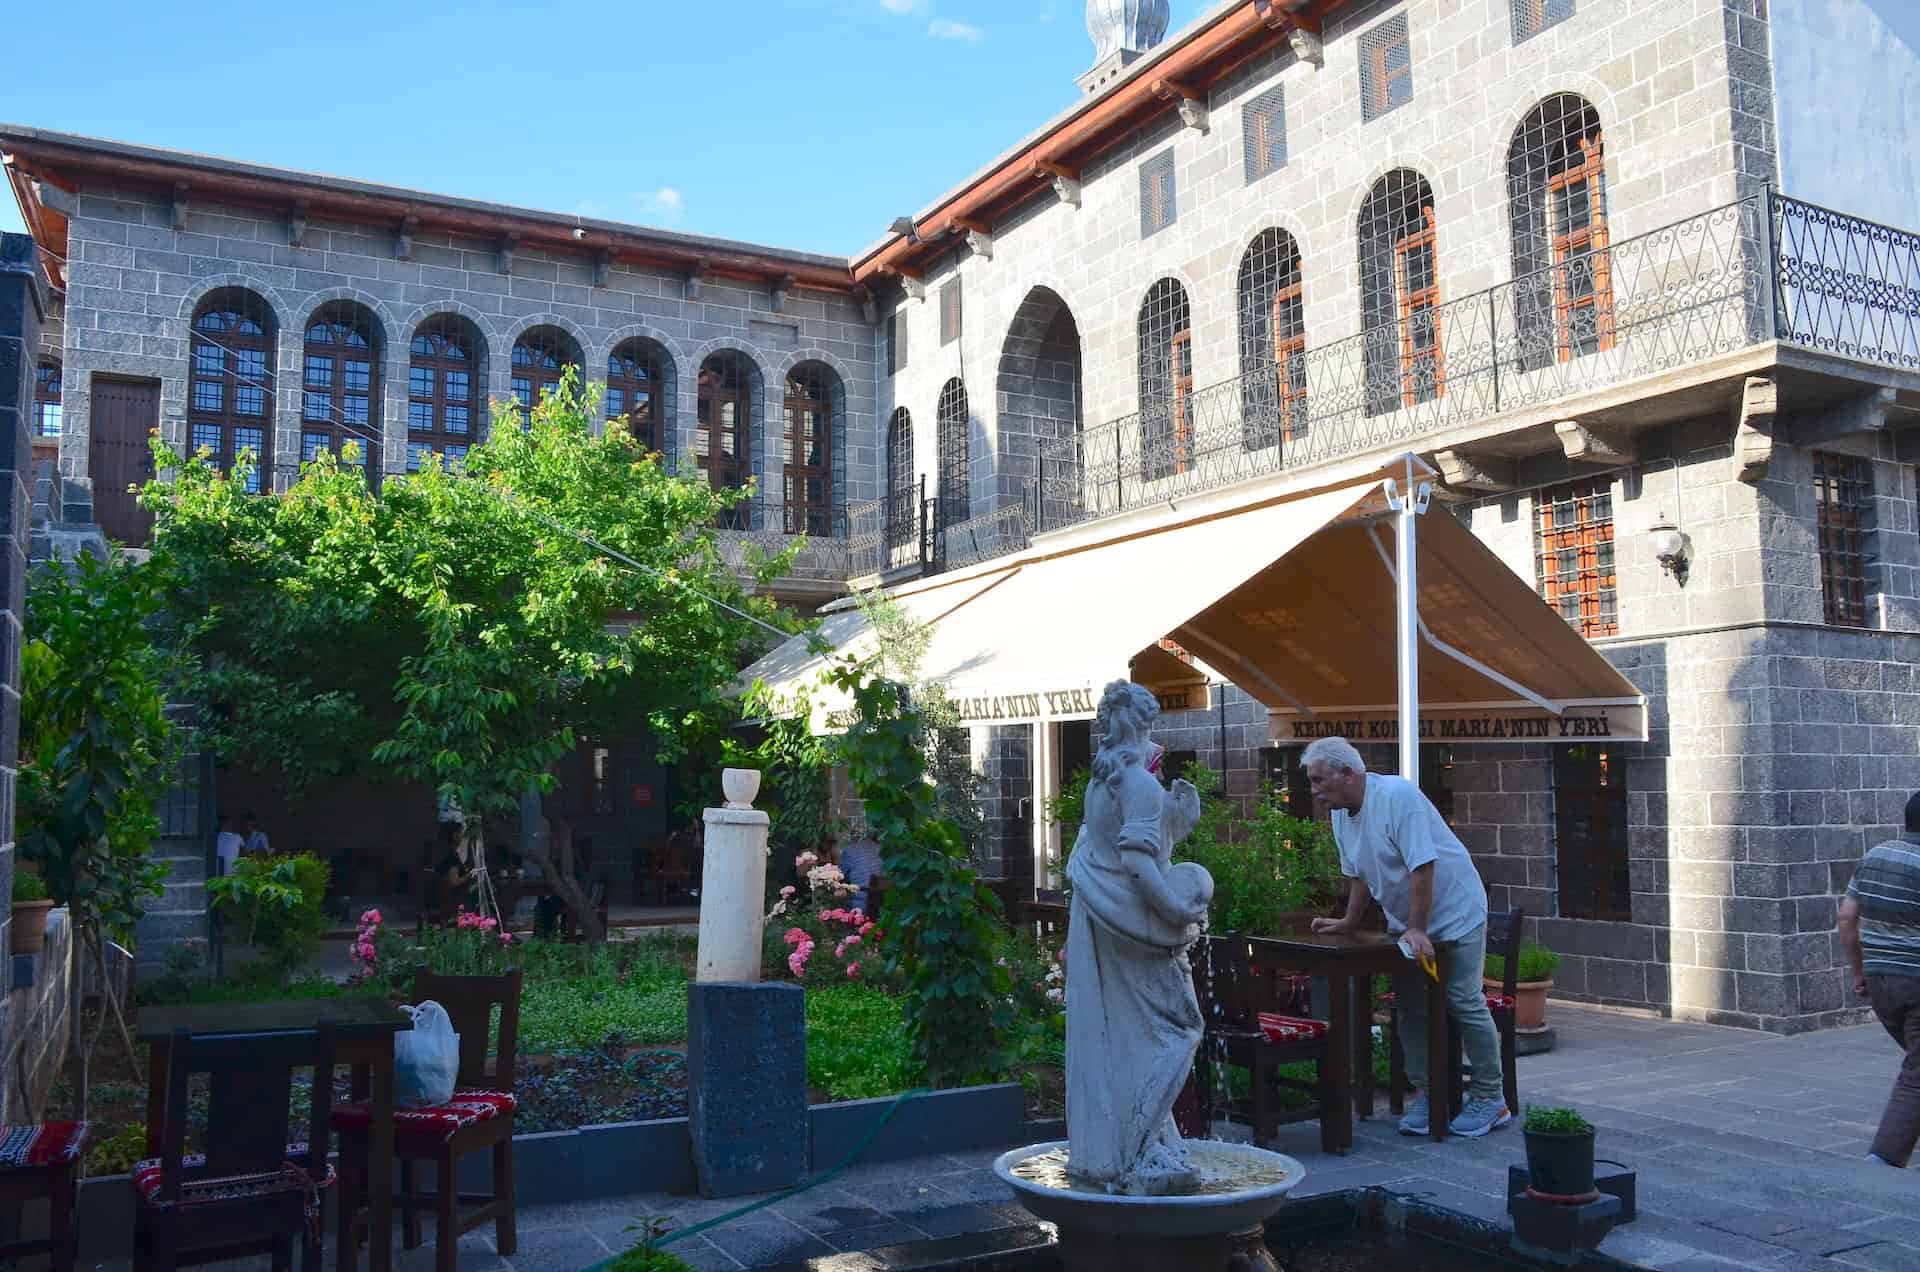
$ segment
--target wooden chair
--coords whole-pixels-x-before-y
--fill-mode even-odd
[[[90,1131],[86,1122],[0,1125],[0,1201],[12,1206],[38,1199],[48,1200],[48,1237],[0,1243],[0,1261],[35,1254],[48,1254],[52,1272],[74,1272],[78,1235],[71,1222],[76,1205],[79,1165]]]
[[[517,1249],[512,1146],[516,1100],[513,1094],[523,973],[517,967],[497,976],[442,976],[425,966],[416,968],[412,1002],[436,1001],[445,1009],[461,1044],[455,1094],[444,1105],[395,1109],[395,1153],[400,1171],[399,1202],[406,1250],[421,1245],[419,1207],[430,1206],[436,1215],[436,1272],[457,1272],[459,1235],[492,1220],[499,1254],[510,1255]],[[338,1217],[339,1268],[350,1272],[356,1264],[369,1170],[386,1166],[368,1162],[368,1102],[356,1101],[336,1111],[333,1125],[339,1134],[342,1187]],[[463,1195],[456,1186],[459,1159],[484,1149],[492,1154],[493,1193]],[[415,1165],[421,1161],[435,1164],[435,1191],[415,1190]],[[491,1035],[495,1008],[499,1014],[497,1039]],[[461,1205],[477,1206],[463,1215]]]
[[[1338,1143],[1337,1121],[1343,1104],[1330,1063],[1326,1022],[1276,1010],[1289,1004],[1263,991],[1268,986],[1284,984],[1291,990],[1290,977],[1278,969],[1256,964],[1251,942],[1237,935],[1208,938],[1191,952],[1195,988],[1206,1029],[1197,1066],[1199,1096],[1203,1110],[1216,1107],[1212,1060],[1250,1071],[1248,1113],[1256,1144],[1272,1139],[1281,1124],[1318,1119],[1323,1151],[1334,1152]],[[1304,1061],[1315,1064],[1315,1080],[1309,1084],[1279,1074],[1279,1066]],[[1295,1110],[1283,1110],[1274,1097],[1284,1088],[1311,1095],[1310,1104]]]
[[[168,1061],[166,1103],[160,1157],[136,1164],[131,1179],[136,1194],[133,1267],[140,1272],[170,1272],[177,1267],[269,1253],[275,1272],[291,1272],[294,1241],[301,1243],[303,1272],[319,1272],[321,1264],[321,1192],[334,1182],[333,1168],[327,1164],[335,1039],[332,1024],[323,1021],[317,1029],[197,1037],[182,1029],[173,1034]],[[190,1079],[196,1073],[208,1074],[205,1153],[186,1153]],[[299,1140],[291,1140],[289,1105],[295,1069],[313,1068],[308,1124]]]
[[[1501,991],[1486,991],[1485,997],[1500,1037],[1503,1094],[1509,1110],[1517,1116],[1521,1111],[1517,1087],[1515,990],[1519,949],[1525,910],[1515,909],[1488,912],[1486,951],[1504,957],[1505,972]],[[1390,1108],[1395,1115],[1403,1113],[1407,1078],[1395,995],[1385,996],[1392,1009],[1389,1026],[1390,1044]],[[1450,1030],[1453,1052],[1451,1070],[1456,1076],[1453,1104],[1458,1107],[1464,1100],[1466,1081],[1461,1062],[1463,1043],[1458,1029]]]

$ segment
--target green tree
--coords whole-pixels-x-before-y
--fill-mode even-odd
[[[498,406],[488,437],[452,469],[430,459],[417,474],[389,475],[375,496],[357,466],[320,456],[280,498],[247,494],[244,462],[226,475],[155,440],[156,468],[172,479],[149,484],[142,501],[156,513],[155,559],[162,569],[184,644],[199,653],[195,699],[208,705],[228,750],[276,757],[293,789],[371,767],[426,784],[469,816],[470,836],[485,816],[514,814],[529,793],[551,793],[576,738],[651,733],[664,760],[676,757],[683,734],[736,713],[728,694],[739,668],[765,644],[759,623],[775,617],[771,602],[748,596],[719,553],[711,528],[722,509],[751,492],[720,492],[670,473],[616,420],[600,428],[597,390],[581,394],[572,371],[530,412]],[[605,935],[574,876],[571,816],[558,800],[545,801],[548,832],[527,846],[591,940]],[[790,558],[755,561],[759,581],[771,580]]]

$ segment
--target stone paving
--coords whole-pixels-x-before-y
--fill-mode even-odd
[[[1519,1061],[1522,1099],[1579,1106],[1600,1128],[1598,1152],[1639,1172],[1640,1218],[1607,1238],[1606,1253],[1668,1272],[1913,1272],[1920,1267],[1920,1172],[1897,1172],[1864,1163],[1865,1150],[1897,1065],[1898,1051],[1877,1025],[1788,1037],[1628,1016],[1556,1003],[1550,1009],[1560,1042],[1553,1052]],[[670,1247],[697,1268],[726,1272],[919,1240],[1024,1225],[1029,1221],[986,1168],[995,1153],[983,1152],[854,1167],[819,1188]],[[1502,1220],[1506,1166],[1524,1160],[1517,1122],[1480,1141],[1434,1142],[1397,1136],[1383,1112],[1357,1129],[1355,1150],[1343,1158],[1320,1154],[1313,1124],[1284,1127],[1275,1148],[1300,1158],[1309,1170],[1303,1196],[1377,1184],[1484,1218]],[[666,1215],[685,1228],[743,1204],[644,1194],[615,1201],[523,1209],[518,1252],[503,1259],[485,1229],[462,1239],[464,1272],[575,1272],[631,1244],[625,1227],[641,1216]],[[402,1272],[432,1267],[432,1244],[395,1260]]]

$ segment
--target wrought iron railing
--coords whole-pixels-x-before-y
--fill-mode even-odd
[[[850,566],[856,579],[877,575],[909,565],[924,565],[927,557],[927,502],[924,476],[917,484],[894,491],[879,499],[855,504],[848,509]]]
[[[1029,503],[1007,505],[951,526],[935,525],[934,563],[941,569],[955,569],[1018,551],[1026,547],[1034,529]]]
[[[1920,233],[1896,229],[1782,196],[1773,199],[1778,264],[1776,294],[1778,339],[1794,345],[1907,370],[1920,370]]]
[[[806,535],[819,540],[847,538],[849,510],[841,508],[825,509],[802,508],[776,503],[757,495],[721,510],[715,520],[715,528],[724,531],[786,535]]]

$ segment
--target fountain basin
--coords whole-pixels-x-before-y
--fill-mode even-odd
[[[1011,1188],[1017,1200],[1034,1215],[1061,1228],[1107,1236],[1170,1239],[1219,1236],[1258,1228],[1285,1203],[1287,1195],[1305,1178],[1305,1168],[1294,1158],[1239,1144],[1190,1140],[1186,1144],[1201,1182],[1192,1192],[1154,1196],[1112,1195],[1068,1178],[1065,1169],[1068,1141],[1055,1141],[1016,1149],[1000,1156],[993,1164],[994,1173]]]

